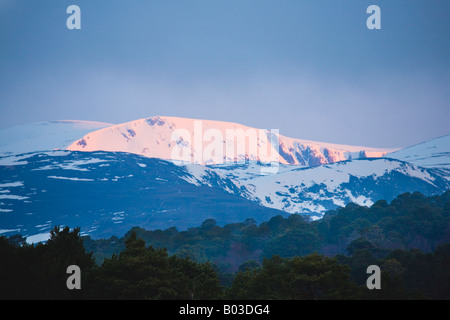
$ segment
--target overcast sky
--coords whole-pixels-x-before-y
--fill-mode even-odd
[[[450,133],[450,18],[450,1],[440,0],[216,0],[56,0],[34,1],[0,0],[0,128],[39,121],[71,119],[119,123],[160,115],[230,121],[265,129],[279,129],[281,134],[292,137],[319,141],[378,147],[396,147],[407,146]],[[381,30],[370,30],[366,27],[367,7],[376,3],[381,9]],[[66,8],[74,3],[81,8],[81,30],[68,30]]]

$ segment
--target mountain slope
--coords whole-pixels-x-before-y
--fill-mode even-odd
[[[51,149],[67,143],[69,138],[94,128],[107,127],[90,133],[72,143],[66,150],[0,155],[0,234],[8,235],[19,232],[28,236],[30,242],[44,239],[52,225],[81,226],[83,231],[95,238],[122,234],[135,225],[150,229],[175,227],[184,229],[201,224],[205,219],[214,218],[219,224],[232,223],[250,218],[263,222],[278,214],[300,213],[315,219],[321,218],[326,211],[352,202],[368,206],[381,199],[389,201],[399,194],[418,191],[428,196],[442,193],[450,189],[450,172],[448,168],[449,136],[437,139],[384,156],[388,150],[338,145],[288,138],[275,133],[224,122],[162,117],[155,117],[117,125],[73,121],[43,124],[24,130],[19,130],[16,137],[9,132],[8,139],[3,141],[4,150],[11,152],[28,148]],[[26,146],[26,136],[32,137]],[[183,161],[167,161],[163,159],[174,159]]]
[[[167,117],[154,117],[130,122],[113,126],[90,133],[69,146],[66,150],[79,151],[98,151],[127,152],[160,159],[181,160],[189,163],[204,164],[219,164],[249,160],[256,161],[298,165],[309,167],[351,159],[359,158],[380,157],[395,149],[380,149],[332,144],[289,138],[280,135],[275,131],[270,131],[247,127],[239,124],[225,122]]]
[[[321,218],[325,211],[354,202],[368,206],[380,199],[392,200],[396,195],[406,192],[418,191],[428,195],[440,194],[449,189],[449,183],[438,170],[426,169],[393,159],[365,159],[348,161],[310,168],[301,168],[297,166],[281,165],[278,174],[261,176],[259,164],[205,166],[199,165],[175,165],[171,162],[127,153],[53,151],[0,157],[0,235],[11,235],[19,232],[28,237],[30,242],[45,240],[51,227],[57,225],[80,226],[84,233],[96,238],[114,235],[120,236],[135,225],[149,230],[169,228],[173,226],[183,229],[199,225],[206,219],[215,219],[219,225],[243,221],[248,218],[254,218],[259,222],[266,221],[276,215],[294,213],[307,215],[314,219]]]
[[[55,151],[57,152],[35,153],[17,156],[17,161],[13,161],[12,157],[8,157],[7,161],[0,157],[0,235],[9,235],[19,233],[28,237],[30,242],[44,240],[52,226],[57,225],[74,227],[80,226],[83,232],[95,238],[122,235],[135,225],[148,229],[169,228],[173,226],[183,230],[190,227],[199,225],[206,219],[214,219],[221,225],[251,218],[261,222],[267,220],[276,215],[287,215],[281,211],[264,207],[244,198],[207,186],[193,184],[187,181],[194,178],[183,168],[163,160],[151,159],[131,154],[98,152],[91,153],[81,152]]]
[[[386,157],[405,161],[426,168],[437,168],[450,170],[450,134],[445,136],[428,141],[409,147],[400,150],[392,153],[388,153]]]
[[[82,137],[89,132],[110,126],[111,124],[101,122],[85,121],[75,121],[68,120],[64,121],[52,121],[42,122],[26,125],[17,126],[0,130],[0,155],[32,152],[39,151],[45,151],[57,149],[64,149],[74,141]]]
[[[369,206],[375,202],[382,199],[389,201],[401,193],[419,191],[426,195],[433,195],[442,193],[449,189],[448,175],[442,175],[442,171],[422,168],[399,160],[380,158],[382,159],[363,159],[347,161],[309,168],[300,168],[293,166],[282,166],[278,174],[261,176],[258,165],[227,165],[203,167],[192,165],[187,166],[189,172],[196,177],[196,183],[203,184],[237,194],[266,206],[289,212],[310,215],[313,219],[320,218],[327,210],[334,209],[352,202],[362,205]]]

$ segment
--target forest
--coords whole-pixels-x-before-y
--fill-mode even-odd
[[[369,208],[351,204],[325,214],[322,220],[311,221],[300,215],[292,215],[287,218],[278,216],[259,224],[253,219],[219,227],[214,220],[206,220],[198,227],[179,232],[176,228],[150,231],[135,227],[123,237],[97,240],[81,236],[79,228],[53,228],[49,241],[35,245],[27,245],[23,236],[0,237],[0,299],[117,299],[186,300],[225,299],[236,300],[255,299],[259,300],[382,299],[450,299],[450,195],[449,191],[440,196],[426,197],[419,193],[407,193],[399,196],[390,203],[380,200]],[[66,268],[70,265],[78,265],[82,272],[82,290],[68,290],[66,286],[67,275]],[[369,265],[381,266],[381,290],[369,290],[366,286],[367,275],[366,270]]]

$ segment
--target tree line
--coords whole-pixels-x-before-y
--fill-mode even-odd
[[[259,225],[253,220],[221,227],[211,220],[207,220],[199,227],[180,232],[175,229],[148,231],[134,227],[125,237],[97,240],[80,236],[80,229],[54,227],[48,242],[29,246],[22,236],[0,237],[0,299],[151,299],[155,300],[254,299],[450,299],[450,256],[449,225],[450,191],[440,196],[428,198],[416,193],[401,195],[390,204],[381,201],[368,208],[351,205],[326,214],[321,221],[310,222],[297,214],[288,218],[276,217]],[[381,269],[381,290],[368,290],[366,286],[368,275],[366,271],[369,265],[378,265]],[[81,290],[68,290],[66,283],[68,276],[66,270],[69,265],[78,265],[81,270]]]
[[[119,254],[107,259],[98,267],[91,254],[86,252],[78,228],[71,231],[68,227],[61,230],[56,226],[46,244],[20,246],[0,236],[0,255],[2,259],[0,271],[0,299],[79,299],[188,300],[226,299],[235,300],[293,300],[368,299],[450,299],[450,244],[439,246],[434,253],[424,253],[419,250],[395,250],[380,259],[378,250],[364,240],[355,240],[349,248],[351,255],[331,257],[315,253],[301,257],[282,258],[278,255],[263,259],[261,264],[250,260],[243,264],[228,287],[220,283],[219,273],[213,264],[195,262],[189,259],[168,255],[167,250],[149,246],[133,232],[127,240],[125,249]],[[365,283],[368,276],[366,272],[367,265],[380,265],[381,271],[381,290],[369,290]],[[66,270],[69,265],[78,265],[82,271],[81,290],[69,290],[65,283],[68,277]]]
[[[248,219],[244,222],[218,226],[215,220],[210,219],[203,222],[201,226],[182,231],[172,228],[164,230],[145,230],[136,226],[122,238],[112,237],[108,239],[93,240],[88,237],[84,238],[85,247],[89,252],[93,252],[95,259],[99,265],[104,259],[120,252],[125,248],[125,241],[133,231],[149,245],[158,248],[166,248],[169,254],[188,258],[200,262],[212,261],[223,272],[236,272],[242,264],[249,260],[255,260],[261,263],[263,259],[278,255],[284,258],[309,255],[315,252],[328,256],[347,255],[347,249],[354,240],[361,239],[368,241],[375,247],[387,253],[396,249],[419,249],[424,252],[433,252],[438,246],[450,241],[450,190],[440,196],[426,197],[419,193],[406,193],[397,197],[389,204],[383,200],[377,202],[369,208],[351,203],[344,207],[326,213],[322,219],[310,222],[307,217],[295,214],[288,217],[276,216],[258,225],[254,219]]]
[[[124,251],[105,260],[101,266],[96,265],[91,253],[87,253],[84,247],[79,228],[71,230],[66,226],[63,230],[56,226],[51,232],[51,237],[45,244],[41,243],[35,246],[25,244],[22,239],[15,237],[11,240],[0,236],[0,255],[2,263],[0,269],[0,299],[134,299],[157,300],[176,299],[180,300],[199,299],[211,299],[220,298],[222,291],[218,277],[211,263],[197,263],[187,258],[180,258],[176,256],[169,256],[166,250],[146,246],[144,241],[132,233],[126,241]],[[69,276],[66,271],[69,265],[77,265],[81,271],[81,290],[69,290],[66,283]]]

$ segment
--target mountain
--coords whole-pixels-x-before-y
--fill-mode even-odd
[[[386,157],[404,161],[426,168],[433,168],[450,170],[450,135],[447,135],[409,147],[400,150],[392,153],[388,153]]]
[[[169,117],[152,117],[112,126],[92,132],[71,144],[67,149],[73,151],[99,151],[124,152],[142,155],[148,157],[170,160],[180,160],[188,163],[203,164],[218,164],[250,160],[268,163],[273,162],[310,167],[352,159],[380,157],[396,149],[381,149],[324,143],[285,137],[274,130],[257,129],[234,123]]]
[[[0,130],[0,155],[25,153],[29,152],[55,150],[56,149],[64,149],[74,141],[93,131],[110,126],[111,124],[100,122],[71,120],[63,121],[50,121],[12,127]]]
[[[55,225],[75,227],[80,226],[84,234],[97,238],[121,236],[135,225],[150,230],[174,227],[182,230],[199,225],[207,219],[215,219],[219,225],[240,222],[252,217],[260,223],[278,215],[286,216],[290,213],[299,213],[315,219],[320,218],[326,210],[345,205],[353,201],[367,206],[380,199],[390,199],[399,194],[409,191],[419,191],[427,195],[439,194],[449,189],[449,182],[432,169],[421,168],[401,161],[389,159],[365,159],[348,161],[310,168],[287,165],[282,165],[278,173],[264,176],[258,174],[261,165],[257,163],[212,166],[192,165],[176,165],[172,162],[128,153],[108,152],[88,152],[51,151],[0,157],[0,235],[11,235],[19,233],[27,237],[29,242],[45,240],[51,227]]]
[[[418,191],[426,195],[434,195],[442,193],[450,188],[449,176],[436,169],[426,169],[398,160],[382,158],[378,159],[367,159],[349,160],[317,167],[303,168],[296,166],[281,166],[277,174],[260,175],[261,167],[257,164],[243,165],[202,166],[194,165],[187,165],[188,171],[197,179],[191,182],[221,189],[227,192],[241,196],[267,207],[278,209],[286,212],[307,215],[314,219],[321,218],[326,211],[342,206],[352,202],[365,206],[370,206],[375,202],[381,199],[391,201],[398,195],[407,192]]]
[[[219,225],[238,222],[253,218],[259,222],[266,221],[276,215],[302,214],[314,220],[322,217],[326,211],[354,202],[368,207],[378,200],[392,201],[399,194],[418,191],[427,196],[441,194],[450,189],[449,135],[398,151],[322,143],[284,137],[274,130],[262,130],[226,122],[164,117],[154,117],[117,125],[77,121],[49,122],[2,131],[0,155],[0,235],[11,235],[17,233],[27,236],[29,242],[45,240],[51,227],[57,225],[80,226],[84,233],[96,238],[122,235],[135,225],[151,230],[175,227],[181,230],[200,225],[205,219],[215,219]]]
[[[175,226],[182,230],[199,225],[207,219],[214,219],[221,225],[252,218],[260,222],[265,221],[276,215],[288,215],[284,212],[265,207],[247,199],[215,188],[190,183],[194,178],[185,168],[163,160],[153,159],[127,153],[54,151],[50,152],[25,154],[0,158],[0,235],[9,235],[20,233],[28,238],[29,242],[46,240],[49,230],[55,225],[75,227],[80,226],[84,234],[88,234],[94,238],[115,236],[121,236],[133,226],[138,226],[151,230],[168,228]]]

